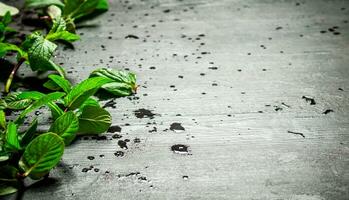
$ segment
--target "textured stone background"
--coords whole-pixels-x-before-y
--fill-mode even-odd
[[[52,172],[50,180],[30,187],[24,194],[24,199],[79,199],[83,200],[102,199],[295,199],[308,200],[333,199],[349,199],[349,30],[349,1],[345,0],[191,0],[124,0],[111,2],[111,11],[94,20],[88,22],[78,31],[83,39],[75,44],[75,50],[65,48],[56,58],[69,72],[69,77],[75,81],[85,79],[91,71],[98,67],[109,67],[117,69],[129,69],[137,74],[140,87],[138,94],[130,98],[120,98],[108,103],[107,109],[112,113],[115,132],[111,131],[98,138],[83,137],[66,149],[61,165]],[[175,153],[170,148],[176,144],[188,145],[188,153]],[[169,129],[172,123],[180,123],[185,131],[176,131]],[[315,105],[308,101],[304,96],[314,99]],[[134,112],[139,109],[143,112],[136,116]],[[147,109],[152,112],[142,116]],[[122,147],[126,141],[127,149]]]

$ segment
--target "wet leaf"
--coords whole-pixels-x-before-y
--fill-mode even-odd
[[[78,119],[74,113],[75,112],[70,111],[65,113],[56,119],[54,123],[51,126],[49,130],[49,132],[52,132],[57,134],[64,139],[65,144],[67,145],[71,143],[75,137],[77,132],[79,128],[79,123]]]
[[[55,5],[60,7],[63,8],[64,6],[64,4],[59,0],[25,0],[25,6],[28,8],[40,8],[47,7],[51,5]]]
[[[46,95],[42,93],[37,91],[27,91],[19,93],[18,98],[24,99],[37,100]],[[63,112],[61,108],[57,106],[54,102],[50,102],[47,104],[51,111],[52,115],[53,118],[55,119],[61,115],[63,114]]]
[[[112,82],[112,80],[108,78],[100,77],[96,77],[92,78],[89,78],[83,81],[79,84],[72,88],[72,89],[65,98],[65,104],[68,109],[73,110],[80,107],[83,103],[86,100],[91,96],[95,94],[95,93],[99,88],[105,84]]]
[[[136,75],[132,73],[128,72],[114,70],[105,68],[101,68],[94,71],[90,74],[90,77],[105,77],[113,80],[113,82],[103,85],[102,88],[104,89],[115,96],[127,96],[132,94],[136,92],[137,87],[136,82]]]
[[[18,121],[19,121],[24,118],[27,114],[42,106],[46,105],[64,96],[65,94],[66,93],[58,92],[54,92],[43,96],[39,99],[37,100],[22,112],[19,116],[17,120]]]
[[[5,149],[8,151],[17,151],[21,149],[20,144],[18,138],[17,126],[13,122],[9,122],[7,127],[6,134],[6,138]]]
[[[52,18],[50,19],[55,19],[61,16],[62,15],[62,11],[61,8],[57,7],[59,6],[53,5],[49,5],[51,6],[48,6],[46,10],[47,14]]]
[[[20,56],[25,56],[26,53],[20,48],[17,46],[13,44],[5,43],[0,43],[0,57],[1,57],[5,56],[7,52],[13,51],[18,52]]]
[[[6,119],[5,112],[2,110],[0,110],[0,128],[5,129],[6,129]]]
[[[8,160],[9,158],[9,153],[3,150],[0,150],[0,162],[3,162]]]
[[[32,100],[30,99],[23,99],[19,97],[19,94],[21,93],[15,92],[13,93],[11,93],[4,98],[6,103],[6,108],[8,109],[21,110],[27,108],[30,104],[31,106]]]
[[[8,181],[8,182],[12,181],[16,181],[16,178],[18,171],[15,167],[8,165],[4,165],[6,166],[0,166],[0,172],[1,170],[0,177],[0,181]]]
[[[62,16],[57,18],[53,20],[53,25],[50,31],[46,36],[46,39],[50,41],[61,40],[67,41],[68,42],[72,42],[76,41],[80,39],[80,36],[70,32],[66,31],[66,23]]]
[[[82,111],[83,110],[85,106],[95,106],[100,107],[100,105],[98,101],[98,100],[95,99],[91,97],[88,98],[88,99],[84,101],[82,105],[79,107],[79,111]]]
[[[19,166],[24,172],[24,176],[28,176],[34,179],[38,179],[42,177],[48,173],[53,167],[57,165],[61,158],[63,154],[64,150],[64,144],[63,139],[56,134],[52,133],[45,133],[40,135],[30,142],[26,148],[19,162]]]
[[[70,92],[71,88],[71,85],[69,81],[65,79],[60,76],[52,74],[47,77],[51,79],[43,85],[50,89],[55,88],[53,89],[57,90],[57,88],[61,89],[65,92],[67,93]]]
[[[96,9],[99,4],[99,0],[66,0],[66,5],[64,11],[64,15],[74,19],[78,19],[85,16],[93,13]]]
[[[80,127],[78,132],[80,133],[78,134],[98,134],[107,131],[111,124],[111,116],[109,112],[102,108],[97,106],[85,106],[83,110],[81,115],[79,118],[79,123]]]
[[[62,77],[65,74],[63,68],[62,68],[54,63],[51,59],[53,55],[53,53],[57,47],[57,45],[46,39],[40,34],[40,33],[36,32],[28,36],[26,40],[23,45],[25,49],[28,49],[28,60],[30,64],[31,69],[34,71],[41,71],[56,70]]]
[[[10,182],[0,181],[0,196],[3,196],[15,193],[17,192],[19,187],[17,182],[15,183]]]

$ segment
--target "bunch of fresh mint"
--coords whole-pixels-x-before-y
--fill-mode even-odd
[[[75,22],[107,10],[109,5],[106,0],[59,0],[26,0],[26,8],[43,9],[52,23],[48,31],[37,31],[27,35],[25,40],[19,45],[8,42],[15,30],[8,26],[12,20],[11,15],[18,13],[16,8],[0,3],[0,16],[2,16],[0,23],[0,58],[4,59],[11,56],[10,52],[16,53],[16,63],[5,85],[5,90],[7,94],[0,99],[0,196],[11,194],[24,188],[23,180],[27,177],[35,180],[40,179],[48,175],[49,171],[59,163],[63,154],[65,146],[70,144],[78,135],[97,134],[105,132],[110,126],[112,121],[110,113],[100,106],[98,99],[94,95],[102,89],[113,97],[129,96],[137,91],[136,76],[132,73],[103,68],[93,71],[89,78],[74,86],[65,77],[64,69],[52,61],[53,54],[57,47],[57,41],[73,42],[81,38],[75,34]],[[50,74],[47,82],[42,85],[53,92],[47,94],[37,91],[10,92],[11,83],[18,69],[24,62],[34,71],[44,71],[55,70],[60,75]],[[38,118],[27,117],[32,112],[46,106],[51,112],[51,121],[50,128],[44,132],[38,130]],[[17,111],[18,115],[15,119],[12,111]],[[25,122],[29,123],[29,126],[24,126]]]

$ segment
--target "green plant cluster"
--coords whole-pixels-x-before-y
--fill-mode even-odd
[[[57,0],[26,0],[26,7],[42,9],[50,16],[52,24],[47,32],[39,31],[29,34],[20,46],[6,42],[8,34],[16,31],[8,26],[12,20],[11,12],[3,12],[0,4],[0,14],[4,13],[0,23],[0,58],[6,58],[9,52],[17,52],[17,62],[5,86],[7,94],[0,99],[0,196],[14,193],[23,187],[23,180],[27,177],[36,180],[43,178],[60,162],[65,146],[70,144],[79,135],[99,134],[107,131],[111,124],[112,120],[110,113],[100,106],[98,99],[94,95],[99,91],[103,90],[114,97],[129,96],[137,91],[136,77],[133,73],[103,68],[97,69],[91,73],[89,78],[75,85],[65,78],[64,69],[54,63],[51,59],[57,47],[56,41],[61,40],[68,42],[73,42],[81,38],[75,32],[74,21],[91,15],[96,11],[102,11],[108,9],[107,1],[103,0]],[[16,72],[23,62],[29,65],[33,71],[44,71],[54,70],[59,73],[48,75],[48,81],[42,85],[52,92],[46,94],[38,91],[10,91],[11,83]],[[47,131],[38,131],[38,117],[32,117],[31,113],[46,106],[51,112],[52,122]],[[17,111],[18,115],[7,115],[13,111]],[[24,122],[29,123],[27,127]]]
[[[108,10],[108,4],[107,0],[64,0],[63,2],[59,0],[26,0],[25,3],[26,8],[38,9],[43,11],[48,19],[52,22],[48,31],[36,31],[28,35],[24,41],[19,45],[7,42],[7,37],[12,35],[7,32],[13,32],[15,31],[8,26],[12,20],[11,17],[11,10],[6,12],[0,24],[0,57],[2,57],[9,52],[13,52],[17,53],[17,63],[14,67],[6,83],[5,91],[9,92],[15,74],[20,66],[25,62],[34,71],[39,71],[43,72],[51,70],[56,70],[63,78],[65,75],[64,69],[60,66],[52,61],[52,57],[57,47],[57,42],[61,41],[70,43],[79,40],[79,36],[75,34],[75,22],[91,17]],[[8,6],[2,9],[9,9]],[[0,13],[5,12],[0,10]]]

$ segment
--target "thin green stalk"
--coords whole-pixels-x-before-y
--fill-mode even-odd
[[[13,70],[12,70],[10,75],[8,79],[7,80],[5,87],[5,91],[7,94],[10,90],[11,85],[14,77],[19,68],[23,63],[25,60],[25,58],[20,58],[16,65],[14,66]]]

